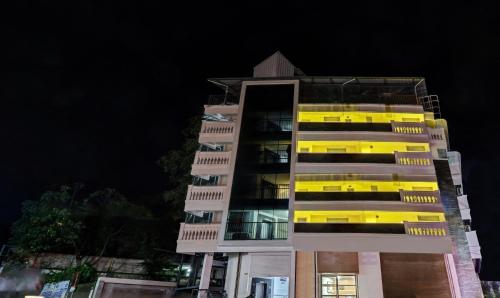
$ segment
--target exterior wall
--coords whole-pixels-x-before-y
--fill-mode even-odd
[[[236,289],[237,279],[238,281],[239,254],[237,253],[229,253],[231,254],[227,254],[228,258],[228,261],[226,271],[226,275],[225,284],[224,288],[229,298],[230,297],[234,297]]]
[[[469,297],[473,298],[482,297],[482,292],[481,285],[473,264],[462,219],[460,214],[460,210],[451,174],[449,165],[447,160],[435,160],[436,169],[438,178],[438,182],[441,193],[441,198],[445,208],[445,212],[449,226],[449,231],[452,238],[454,248],[453,253],[459,283],[462,297]]]
[[[298,80],[268,80],[266,81],[246,81],[242,82],[242,86],[240,94],[238,115],[235,124],[235,131],[232,154],[231,161],[228,177],[228,197],[230,198],[233,181],[238,145],[244,110],[244,105],[247,86],[262,85],[275,85],[290,84],[294,85],[294,95],[293,112],[294,122],[292,134],[292,159],[290,163],[292,174],[294,171],[296,150],[295,146],[296,128],[297,127],[296,120],[297,106],[299,89],[299,84]],[[225,241],[224,236],[228,215],[229,199],[223,212],[222,222],[218,240],[218,251],[226,252],[241,251],[269,251],[269,246],[276,246],[281,251],[284,246],[288,246],[291,251],[291,234],[293,230],[293,200],[294,194],[293,181],[294,181],[291,174],[290,179],[289,217],[288,238],[286,241],[271,241],[267,240],[263,241],[242,241]],[[232,246],[238,246],[238,250],[231,249]],[[248,249],[240,249],[243,247],[248,247]],[[272,249],[270,251],[276,251]]]
[[[188,231],[188,236],[177,246],[181,251],[198,252],[222,252],[228,255],[228,263],[225,288],[229,297],[247,297],[251,294],[252,278],[289,277],[289,297],[318,297],[318,273],[358,273],[358,288],[360,297],[457,297],[458,285],[452,281],[458,280],[462,297],[481,297],[481,289],[472,261],[453,183],[448,163],[443,153],[448,149],[446,124],[444,120],[433,120],[430,114],[426,113],[425,123],[388,122],[370,131],[366,126],[359,126],[351,131],[341,131],[347,127],[330,126],[324,131],[316,131],[324,127],[303,126],[311,131],[300,131],[297,114],[300,107],[305,111],[365,111],[395,113],[399,112],[424,113],[423,106],[412,103],[387,106],[387,96],[400,103],[398,96],[416,98],[410,94],[381,94],[378,104],[354,104],[365,97],[346,100],[344,104],[299,104],[299,80],[288,80],[284,76],[293,76],[294,66],[279,53],[255,67],[255,77],[274,77],[278,79],[241,79],[239,106],[205,106],[205,112],[217,119],[217,114],[229,115],[230,122],[211,123],[204,120],[203,127],[213,127],[200,134],[199,142],[220,142],[230,144],[230,152],[220,153],[197,152],[197,158],[205,160],[217,155],[225,158],[223,163],[210,164],[205,161],[193,164],[192,173],[198,175],[225,175],[225,186],[219,189],[221,199],[203,202],[194,197],[186,201],[186,211],[221,211],[222,217],[214,234],[212,226],[189,234],[194,229],[203,227],[181,226],[181,232]],[[292,136],[291,144],[288,236],[287,240],[224,240],[240,133],[242,125],[247,87],[257,85],[277,85],[294,84]],[[394,181],[438,181],[441,197],[432,202],[405,201],[403,193],[400,202],[391,197],[391,201],[355,201],[349,200],[335,201],[328,197],[322,202],[319,197],[301,197],[301,201],[295,202],[295,176],[297,174],[356,174],[360,179]],[[304,229],[294,234],[294,210],[374,210],[446,212],[446,222],[437,222],[440,226],[419,219],[420,226],[412,227],[413,222],[404,222],[405,229],[402,233],[376,232],[338,233],[319,233],[325,231]],[[354,162],[336,159],[333,164],[331,157],[326,160],[302,159],[315,162],[297,162],[297,141],[369,141],[425,143],[429,145],[431,153],[426,156],[395,152],[392,161]],[[368,81],[383,84],[385,78],[364,78]],[[206,192],[209,197],[216,191],[190,188],[190,191]],[[415,196],[424,196],[425,190],[408,191]],[[342,88],[356,78],[344,78]],[[210,135],[214,129],[224,132],[216,136]],[[454,257],[445,261],[444,255],[451,253]],[[191,235],[200,235],[205,238],[190,239]],[[367,95],[366,100],[376,100]],[[449,223],[449,234],[445,227]],[[413,161],[400,161],[406,158]],[[365,154],[358,149],[356,153]]]
[[[359,273],[358,258],[358,252],[339,252],[323,251],[321,252],[316,252],[316,265],[318,273]]]
[[[295,233],[293,240],[295,249],[312,251],[316,250],[344,252],[369,252],[373,251],[388,252],[395,252],[416,253],[424,251],[430,253],[447,253],[451,252],[451,239],[448,237],[417,237],[409,235],[373,234],[365,234],[361,233],[357,234],[351,233],[332,234],[318,233]]]
[[[316,289],[315,256],[315,252],[297,251],[296,254],[295,286],[295,297],[311,298],[315,298]]]
[[[359,252],[358,255],[359,270],[358,281],[358,289],[360,297],[383,298],[384,296],[383,291],[382,278],[380,258],[380,254],[377,252]]]
[[[95,269],[99,272],[103,272],[122,273],[128,275],[144,275],[145,273],[143,264],[144,260],[136,259],[112,258],[108,257],[86,256],[84,260],[94,264]],[[36,258],[36,266],[45,269],[65,269],[73,266],[76,262],[76,258],[74,255],[62,254],[51,254],[45,253]]]
[[[444,255],[440,254],[412,254],[390,253],[381,253],[380,257],[383,286],[383,298],[419,297],[434,298],[451,298],[450,288],[448,280]],[[462,296],[465,297],[475,297],[473,296]]]
[[[95,290],[91,298],[132,298],[137,297],[160,298],[170,298],[174,297],[176,284],[169,282],[164,282],[141,280],[110,278],[106,278],[100,277],[97,282]]]
[[[291,270],[292,261],[290,252],[278,252],[276,253],[240,253],[239,264],[238,263],[238,257],[236,254],[230,256],[230,260],[228,264],[228,269],[227,278],[234,278],[234,281],[226,282],[226,292],[228,293],[228,297],[233,297],[234,293],[237,292],[236,298],[247,298],[251,293],[252,278],[261,277],[261,278],[270,277],[288,277],[290,283],[290,279],[294,277],[294,275]]]

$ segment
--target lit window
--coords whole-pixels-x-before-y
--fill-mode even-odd
[[[320,278],[321,286],[321,298],[357,298],[357,280],[356,275],[352,274],[322,274]]]

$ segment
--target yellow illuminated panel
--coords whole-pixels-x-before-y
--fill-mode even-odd
[[[403,223],[404,221],[413,222],[446,222],[444,213],[440,212],[419,212],[411,211],[407,212],[403,211],[375,211],[353,210],[346,211],[342,210],[336,211],[310,211],[298,210],[294,212],[294,222],[299,223]]]
[[[340,123],[344,122],[361,123],[391,123],[392,121],[399,122],[424,122],[424,113],[396,113],[374,112],[344,111],[342,112],[328,111],[298,111],[298,122],[321,122]]]
[[[349,191],[357,192],[399,192],[400,190],[409,191],[434,191],[438,190],[438,184],[434,181],[388,181],[366,180],[342,180],[338,181],[295,181],[295,192],[351,192]]]
[[[299,153],[382,153],[391,154],[395,152],[430,152],[429,143],[405,142],[388,142],[366,141],[311,141],[299,140],[297,146]]]

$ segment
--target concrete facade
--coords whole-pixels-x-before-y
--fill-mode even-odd
[[[481,290],[467,240],[464,220],[461,216],[456,186],[458,174],[450,172],[447,158],[448,146],[446,121],[425,110],[422,102],[427,95],[424,78],[307,77],[294,75],[294,66],[278,52],[257,66],[254,78],[209,79],[235,98],[237,102],[205,106],[205,119],[200,134],[200,149],[193,164],[193,185],[189,185],[185,210],[193,221],[181,224],[177,251],[183,253],[206,253],[200,289],[209,289],[210,269],[210,255],[223,254],[227,259],[225,286],[227,297],[247,297],[251,295],[280,298],[299,297],[401,297],[482,297]],[[269,111],[265,102],[257,104],[255,94],[269,97]],[[273,92],[279,90],[291,90],[282,96]],[[278,110],[282,100],[284,109]]]

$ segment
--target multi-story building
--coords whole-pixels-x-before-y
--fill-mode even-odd
[[[177,251],[183,253],[205,253],[199,288],[208,290],[214,253],[228,257],[224,289],[229,297],[340,297],[482,297],[481,286],[475,269],[479,269],[480,255],[476,235],[470,231],[470,216],[466,197],[462,190],[460,158],[457,152],[449,152],[447,123],[441,119],[437,97],[428,95],[424,79],[417,77],[328,77],[306,76],[278,52],[254,67],[254,76],[250,78],[221,78],[208,80],[224,90],[224,96],[212,97],[206,108],[199,139],[200,146],[192,167],[193,183],[189,187],[185,204],[186,220],[180,227]]]

